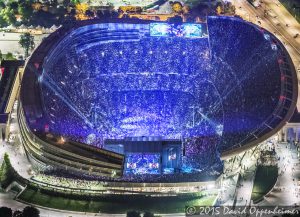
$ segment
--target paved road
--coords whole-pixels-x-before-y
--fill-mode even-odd
[[[0,32],[0,49],[3,54],[5,54],[9,52],[12,53],[24,54],[24,52],[23,48],[19,45],[18,41],[21,34],[19,33],[12,33]],[[35,43],[36,46],[40,44],[43,38],[48,36],[48,34],[44,34],[42,35],[34,35],[34,39]]]
[[[260,21],[262,27],[273,33],[282,41],[286,43],[286,47],[290,54],[296,67],[300,67],[300,35],[298,38],[294,38],[295,34],[298,33],[300,34],[300,25],[292,15],[280,4],[278,0],[264,0],[262,6],[256,9],[252,6],[245,0],[231,0],[236,6],[236,13],[241,16],[245,19],[258,25],[259,25],[258,21]],[[266,10],[267,14],[266,16],[264,12]],[[286,24],[290,25],[287,28]]]

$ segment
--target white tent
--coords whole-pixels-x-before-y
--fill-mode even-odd
[[[23,23],[22,25],[17,28],[21,29],[25,29],[26,27]]]
[[[55,26],[54,24],[53,27],[52,25],[50,29],[52,30],[56,30],[57,28],[56,24]]]

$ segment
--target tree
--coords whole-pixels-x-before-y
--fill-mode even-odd
[[[13,213],[13,217],[24,217],[22,215],[22,211],[18,210],[17,210]]]
[[[6,60],[15,60],[15,59],[12,53],[10,52],[8,52],[5,57]]]
[[[4,27],[8,25],[8,24],[1,14],[0,15],[0,27]]]
[[[5,163],[3,160],[0,168],[0,189],[4,188],[2,186],[2,184],[5,179],[6,168],[5,167]]]
[[[3,0],[0,0],[0,9],[2,9],[6,7],[6,6]]]
[[[19,43],[24,50],[25,52],[25,58],[28,57],[29,50],[31,50],[35,47],[34,40],[34,36],[30,35],[30,33],[25,33],[21,35],[20,34],[20,38]]]
[[[87,17],[86,12],[87,11],[89,7],[88,4],[84,3],[79,3],[75,5],[76,10],[76,14],[75,16],[77,20],[84,20],[88,19],[88,15]]]
[[[90,10],[86,10],[85,15],[90,18],[93,18],[95,16],[94,12]]]
[[[218,7],[217,5],[216,12],[219,16],[220,15],[222,11],[222,9],[220,5]]]
[[[141,217],[141,216],[140,212],[136,211],[128,211],[126,215],[126,217]]]
[[[7,207],[0,207],[0,217],[12,217],[12,209]]]
[[[22,20],[26,22],[30,22],[29,21],[33,13],[33,9],[31,5],[27,3],[21,3],[23,4],[19,4],[18,7],[18,13],[22,16]]]
[[[71,2],[70,0],[63,0],[63,3],[62,3],[64,7],[66,7],[70,6]]]
[[[15,13],[14,15],[14,10],[9,8],[10,7],[7,7],[5,8],[0,11],[0,15],[6,23],[10,25],[11,24],[15,24],[16,22]]]
[[[227,2],[224,6],[224,9],[225,13],[231,14],[235,14],[235,7],[231,2]]]
[[[143,216],[144,217],[154,217],[154,214],[150,212],[145,212]]]
[[[183,9],[183,7],[181,3],[179,2],[174,2],[172,5],[172,10],[176,13],[181,13]]]
[[[54,24],[56,24],[56,18],[54,14],[41,10],[34,12],[32,17],[31,20],[31,24],[34,25],[38,25],[46,27],[50,27]]]
[[[80,0],[71,0],[71,3],[75,5],[78,4],[82,3],[81,2]]]
[[[28,206],[24,208],[23,211],[22,217],[39,217],[40,215],[40,211],[36,208],[32,206]]]
[[[8,2],[8,4],[6,6],[14,11],[14,13],[16,13],[18,8],[18,2],[10,1],[12,2]]]

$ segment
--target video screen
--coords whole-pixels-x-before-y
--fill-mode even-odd
[[[160,154],[154,154],[136,153],[131,153],[133,154],[128,154],[126,155],[125,166],[125,174],[159,174],[160,172]]]
[[[168,37],[172,37],[176,36],[177,37],[198,38],[207,37],[207,29],[206,24],[193,24],[187,23],[180,25],[176,25],[164,23],[151,23],[150,26],[150,35],[153,36]]]
[[[197,37],[202,37],[203,33],[202,35],[202,25],[198,24],[184,24],[182,25],[183,37],[190,37],[188,38]]]
[[[165,23],[151,23],[150,26],[150,35],[153,36],[169,36],[172,29],[172,28],[169,24]]]

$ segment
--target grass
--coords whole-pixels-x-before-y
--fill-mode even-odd
[[[2,54],[1,59],[6,60],[16,60],[16,59],[13,55],[12,53],[8,53],[6,54]]]
[[[17,199],[41,206],[64,210],[78,211],[85,212],[92,212],[96,213],[100,212],[105,213],[124,213],[130,210],[149,211],[155,213],[183,213],[185,209],[185,206],[189,205],[189,206],[193,205],[212,206],[216,196],[204,196],[195,198],[185,199],[180,198],[176,197],[142,197],[137,198],[133,195],[126,196],[126,199],[120,199],[117,195],[113,198],[106,198],[95,200],[89,200],[70,199],[65,197],[59,196],[51,196],[47,194],[36,191],[32,189],[26,189]]]
[[[0,187],[2,187],[4,189],[8,187],[10,183],[14,180],[13,173],[13,169],[10,162],[8,155],[5,152],[4,157],[4,159],[1,165],[0,172]]]
[[[272,189],[276,182],[278,175],[278,168],[275,166],[259,166],[257,169],[253,187],[251,198],[254,202],[255,203],[259,201]]]

